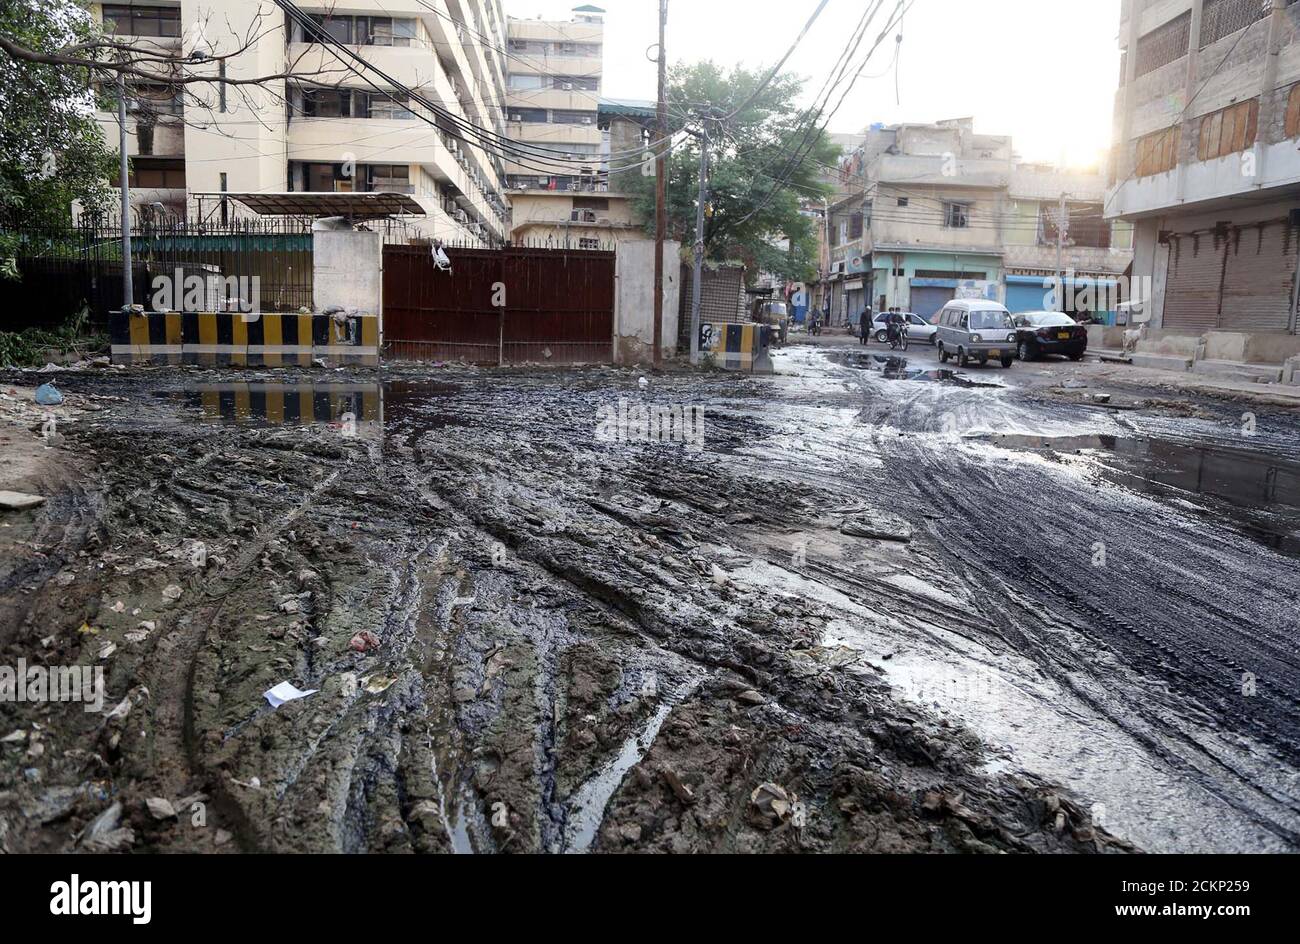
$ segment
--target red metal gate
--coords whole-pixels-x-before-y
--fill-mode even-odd
[[[501,249],[446,248],[451,270],[437,270],[428,246],[389,245],[384,247],[383,314],[385,353],[392,358],[424,360],[462,359],[479,363],[536,362],[611,362],[613,355],[614,251],[506,247]]]

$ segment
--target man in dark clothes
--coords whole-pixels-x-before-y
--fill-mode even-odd
[[[868,343],[870,334],[872,321],[871,314],[871,307],[867,306],[860,315],[859,324],[859,330],[860,344],[864,344]]]

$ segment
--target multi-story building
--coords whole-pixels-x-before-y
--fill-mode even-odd
[[[626,184],[629,175],[654,170],[647,160],[657,113],[653,102],[602,99],[597,107],[598,125],[602,138],[599,170],[593,179],[579,183],[568,181],[552,183],[554,177],[532,181],[525,176],[517,178],[508,192],[511,205],[511,239],[571,248],[605,248],[624,239],[645,238],[644,221],[634,210],[634,198]]]
[[[512,209],[511,238],[554,245],[595,248],[641,232],[633,213],[631,197],[620,184],[640,168],[656,115],[652,102],[614,101],[601,98],[604,10],[585,4],[574,8],[571,20],[551,21],[510,18],[507,24],[509,43],[506,109],[510,137],[531,153],[514,155],[505,168]]]
[[[1115,102],[1111,178],[1105,206],[1108,217],[1132,221],[1135,227],[1134,275],[1150,283],[1150,305],[1141,315],[1157,335],[1209,336],[1212,349],[1227,335],[1248,338],[1260,360],[1282,361],[1300,351],[1296,309],[1297,268],[1300,263],[1300,7],[1291,0],[1123,0],[1119,35],[1122,52],[1121,84]]]
[[[1040,309],[1058,274],[1068,279],[1062,301],[1114,296],[1097,291],[1123,274],[1131,259],[1126,226],[1101,225],[1101,175],[1065,173],[1017,161],[1010,137],[975,134],[971,118],[867,129],[863,143],[842,162],[841,180],[854,188],[829,208],[830,269],[828,273],[833,322],[853,321],[868,304],[876,311],[896,307],[929,317],[954,297],[983,297],[1003,301],[1019,310]],[[1069,219],[1064,238],[1058,241],[1056,225],[1063,195]]]
[[[238,202],[221,194],[382,191],[409,194],[426,212],[413,226],[430,237],[499,240],[507,237],[502,153],[474,140],[461,121],[504,137],[505,19],[500,0],[351,0],[343,13],[335,4],[312,0],[296,4],[316,25],[308,28],[269,0],[133,0],[97,5],[107,30],[129,42],[161,48],[184,63],[159,69],[158,81],[128,83],[128,152],[132,159],[133,201],[144,212],[230,216],[239,212]],[[173,69],[236,79],[286,75],[256,84],[170,84]],[[117,115],[103,112],[99,120],[112,141],[117,142]],[[350,54],[326,44],[318,30],[345,44]],[[383,72],[395,85],[350,57],[352,53]],[[439,107],[439,112],[412,98],[406,88]]]
[[[521,185],[531,189],[594,189],[600,177],[602,136],[598,124],[603,55],[603,11],[594,6],[575,7],[572,21],[550,21],[509,18],[507,22],[509,56],[507,66],[506,113],[509,138],[534,148],[540,156],[507,161],[507,181],[512,187]],[[554,152],[555,160],[546,159]]]

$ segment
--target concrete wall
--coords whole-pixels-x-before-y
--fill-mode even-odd
[[[617,363],[648,363],[653,361],[654,275],[655,240],[621,240],[616,249],[614,340],[615,359]],[[665,239],[663,253],[663,312],[660,345],[664,357],[672,356],[677,345],[680,298],[679,264],[680,242]]]
[[[382,313],[382,238],[380,233],[340,229],[326,229],[318,222],[313,233],[313,299],[317,312],[333,306],[357,310],[362,313]]]

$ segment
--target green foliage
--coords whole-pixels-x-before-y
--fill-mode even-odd
[[[71,204],[75,199],[91,210],[109,205],[113,192],[108,182],[117,154],[109,148],[94,118],[94,97],[88,70],[19,61],[0,53],[0,222],[38,228],[64,225],[71,221]],[[49,54],[94,36],[98,26],[86,11],[69,0],[0,0],[0,32],[20,45]],[[0,278],[13,277],[13,243],[0,233]]]
[[[83,354],[100,351],[107,347],[107,338],[101,335],[86,333],[90,310],[84,307],[58,329],[28,328],[18,332],[0,331],[0,366],[29,367],[43,366],[51,350],[61,353],[73,351]]]
[[[706,206],[705,253],[709,261],[742,260],[752,272],[766,271],[790,280],[810,280],[816,276],[817,256],[816,221],[799,211],[806,202],[817,206],[832,191],[821,182],[822,164],[834,164],[839,151],[821,130],[810,130],[811,115],[796,104],[804,83],[792,74],[779,74],[745,109],[722,125],[710,121],[710,192]],[[718,115],[725,115],[746,99],[761,82],[766,70],[751,72],[740,67],[728,69],[709,61],[673,67],[669,76],[670,127],[682,127],[691,106],[711,105]],[[692,137],[670,154],[667,192],[668,236],[693,245],[700,144]],[[627,173],[625,187],[636,194],[635,206],[654,233],[654,178]],[[789,239],[789,249],[774,243]],[[804,157],[792,163],[791,156],[798,153]]]

